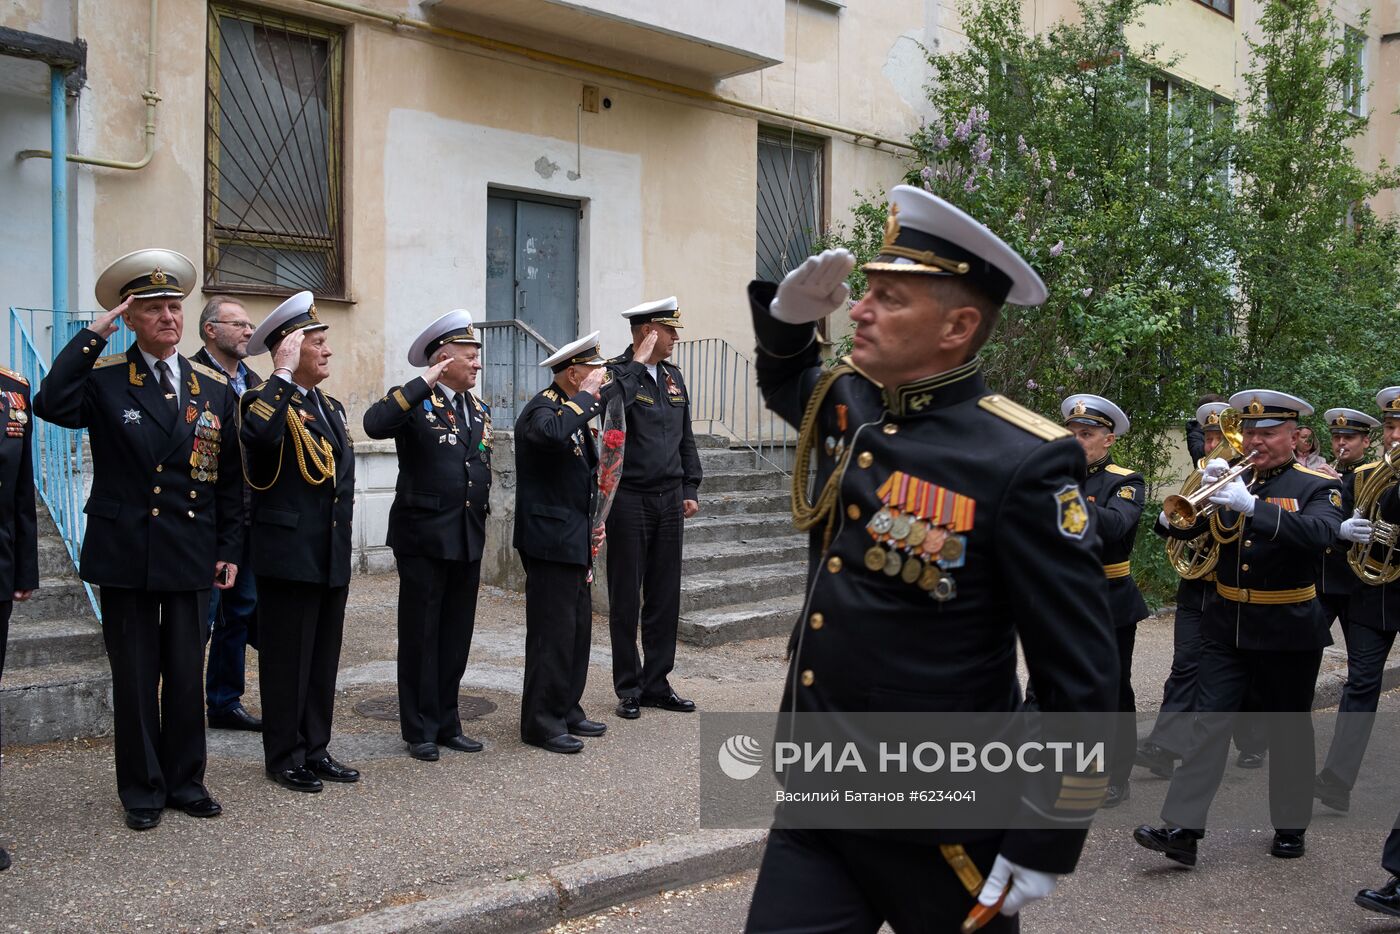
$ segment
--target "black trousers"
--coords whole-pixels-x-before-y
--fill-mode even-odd
[[[341,646],[348,587],[333,587],[259,574],[258,583],[259,680],[263,711],[263,740],[266,769],[280,772],[325,757],[331,732],[337,671]]]
[[[1373,728],[1379,698],[1384,667],[1396,636],[1394,631],[1384,632],[1353,621],[1344,630],[1348,659],[1348,672],[1339,703],[1339,715],[1323,769],[1326,774],[1349,789],[1355,784]]]
[[[658,493],[644,493],[619,488],[606,524],[608,556],[607,569],[610,608],[609,621],[615,691],[620,698],[665,697],[672,693],[668,677],[674,666],[680,605],[680,585],[684,519],[682,489],[678,486],[672,490]],[[636,646],[640,621],[642,653],[640,659]]]
[[[1392,829],[1388,835],[1383,847],[1382,866],[1386,871],[1396,876],[1400,876],[1400,829]],[[1400,818],[1397,818],[1397,823],[1400,823]]]
[[[913,932],[957,932],[975,902],[935,844],[911,842],[835,830],[772,830],[767,841],[745,929],[750,934],[874,934],[886,921],[897,934]],[[969,856],[985,877],[995,860],[1000,841],[994,838],[965,845]],[[981,930],[992,933],[1019,931],[1019,918],[999,914]]]
[[[526,651],[523,693],[521,704],[521,740],[538,743],[563,734],[587,717],[580,704],[586,682],[591,642],[592,612],[587,566],[534,559],[521,553],[526,575]]]
[[[435,742],[457,736],[462,732],[458,709],[459,688],[467,663],[472,636],[482,563],[444,560],[395,552],[399,579],[397,672],[401,735],[408,744]]]
[[[1235,714],[1243,708],[1252,685],[1266,713],[1267,740],[1273,756],[1269,768],[1271,820],[1276,830],[1298,833],[1307,828],[1312,812],[1312,771],[1314,767],[1314,737],[1310,713],[1322,650],[1288,651],[1241,650],[1205,637],[1202,648],[1198,678],[1198,714],[1193,721],[1192,749],[1173,777],[1160,815],[1171,825],[1204,831],[1208,810],[1223,776]]]
[[[1136,624],[1115,627],[1115,634],[1120,666],[1117,696],[1117,711],[1125,716],[1116,717],[1116,722],[1112,755],[1109,766],[1110,785],[1127,785],[1134,765],[1137,739],[1135,717],[1126,715],[1136,713],[1135,696],[1131,680],[1136,631]]]
[[[9,623],[13,607],[13,600],[0,601],[0,683],[3,683],[3,675],[6,652],[6,647],[8,639]],[[3,723],[0,721],[0,749],[3,749]]]
[[[210,796],[203,783],[206,761],[203,670],[210,590],[161,592],[103,586],[99,591],[103,638],[112,674],[115,762],[118,793],[124,809],[156,809],[188,803]]]

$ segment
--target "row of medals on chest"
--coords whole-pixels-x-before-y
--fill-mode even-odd
[[[965,546],[961,536],[951,534],[947,527],[933,524],[884,505],[867,522],[866,529],[876,543],[865,552],[864,562],[868,570],[900,578],[906,583],[915,584],[941,603],[956,596],[956,583],[941,564],[956,564],[963,557]]]
[[[218,458],[221,446],[221,435],[216,419],[206,411],[205,415],[200,417],[195,429],[196,438],[190,458],[191,478],[201,482],[215,482],[218,477]]]

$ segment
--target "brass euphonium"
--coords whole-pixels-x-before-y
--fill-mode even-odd
[[[1400,578],[1400,563],[1397,559],[1397,545],[1400,541],[1400,526],[1380,519],[1380,503],[1385,492],[1394,486],[1400,478],[1400,442],[1392,443],[1375,467],[1362,478],[1355,491],[1355,507],[1362,517],[1371,521],[1372,537],[1368,543],[1353,543],[1348,550],[1347,558],[1349,566],[1362,582],[1374,586],[1391,583]],[[1378,557],[1376,548],[1382,549]]]
[[[1204,486],[1200,485],[1202,471],[1192,474],[1197,488],[1169,496],[1163,502],[1163,511],[1173,526],[1179,529],[1187,529],[1220,510],[1216,504],[1209,502],[1210,498],[1236,479],[1252,469],[1253,454],[1243,457],[1212,483]],[[1242,418],[1238,410],[1226,407],[1220,414],[1220,425],[1223,441],[1206,459],[1206,463],[1223,453],[1244,454]]]
[[[1177,574],[1183,579],[1192,580],[1205,577],[1213,571],[1219,558],[1219,544],[1211,530],[1207,530],[1193,539],[1168,538],[1166,544],[1167,556]],[[1189,502],[1200,492],[1204,465],[1213,459],[1239,456],[1243,448],[1243,440],[1240,416],[1237,410],[1227,409],[1221,413],[1222,441],[1198,462],[1198,469],[1187,477],[1179,494],[1167,500],[1183,499]],[[1168,510],[1169,521],[1172,515]]]

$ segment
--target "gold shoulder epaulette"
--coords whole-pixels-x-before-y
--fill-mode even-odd
[[[192,368],[196,371],[226,385],[228,384],[228,380],[226,376],[215,369],[190,358],[189,362]]]
[[[1329,474],[1307,467],[1295,461],[1293,467],[1305,473],[1335,482],[1337,479]]]
[[[843,356],[839,364],[827,371],[836,375],[845,375],[849,373],[854,373],[859,375],[878,388],[883,389],[883,384],[866,373],[851,360],[850,356]]]
[[[1072,432],[1053,421],[999,394],[992,394],[979,399],[978,406],[988,412],[1023,429],[1045,441],[1049,441],[1072,437]]]
[[[544,391],[544,396],[552,401],[563,401],[563,396],[556,390],[552,386]]]
[[[1121,476],[1128,476],[1137,473],[1134,470],[1114,463],[1106,464],[1104,469],[1109,472]]]
[[[3,375],[24,385],[28,385],[28,380],[20,373],[5,367],[0,367],[0,375]]]
[[[123,353],[103,356],[98,358],[95,362],[93,368],[96,369],[114,365],[127,363],[127,356]]]
[[[1359,473],[1366,470],[1372,469],[1383,463],[1379,460],[1358,465],[1354,470],[1355,473]]]

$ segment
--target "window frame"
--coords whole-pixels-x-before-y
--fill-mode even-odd
[[[290,296],[304,289],[219,277],[219,257],[228,246],[247,245],[276,249],[329,253],[333,287],[315,293],[318,299],[350,301],[347,270],[345,190],[344,97],[346,28],[300,17],[277,10],[217,0],[208,4],[205,52],[206,74],[204,100],[206,116],[205,136],[204,291],[241,295]],[[221,85],[220,73],[212,67],[221,51],[217,20],[223,16],[258,25],[271,25],[327,43],[326,113],[328,122],[326,207],[331,232],[321,246],[308,244],[306,235],[249,231],[253,236],[221,236],[217,216],[220,148],[218,95]]]
[[[1219,8],[1208,0],[1195,0],[1193,1],[1232,21],[1235,19],[1235,0],[1223,0],[1228,3],[1229,8],[1228,12]]]
[[[786,128],[764,125],[759,125],[756,137],[754,155],[756,172],[759,164],[759,148],[765,144],[778,146],[789,150],[813,153],[814,159],[812,179],[815,200],[814,223],[811,240],[813,244],[820,240],[827,226],[828,197],[826,175],[828,164],[829,138],[794,132]],[[755,224],[755,274],[759,274],[758,263],[759,229]],[[797,259],[798,264],[807,257]]]
[[[1367,78],[1366,71],[1367,59],[1366,55],[1367,35],[1359,29],[1350,25],[1343,25],[1343,35],[1342,48],[1343,54],[1355,59],[1356,65],[1355,83],[1343,88],[1346,98],[1342,102],[1342,110],[1354,117],[1364,119],[1367,114]]]

